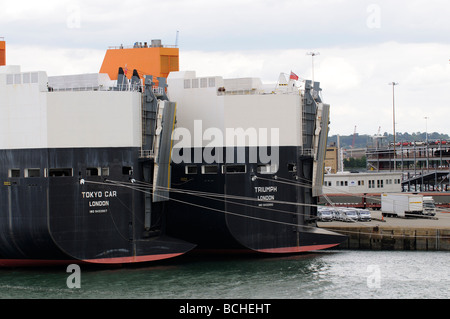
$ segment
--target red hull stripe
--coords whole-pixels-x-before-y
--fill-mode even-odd
[[[87,263],[110,264],[134,263],[153,261],[172,258],[181,255],[185,253],[174,253],[172,254],[162,254],[142,256],[119,257],[115,258],[90,259],[81,260]]]
[[[172,254],[163,254],[143,256],[126,257],[110,258],[94,259],[78,260],[46,260],[24,259],[0,259],[0,267],[22,267],[45,266],[49,266],[66,265],[74,263],[87,264],[85,263],[108,264],[112,264],[135,263],[142,262],[153,261],[171,258],[184,254],[185,253],[176,253]]]
[[[303,246],[287,247],[277,248],[259,249],[256,251],[267,253],[295,253],[319,250],[330,248],[338,245],[340,244],[327,244],[325,245],[319,245]]]
[[[298,253],[319,250],[330,248],[339,245],[339,243],[337,244],[316,245],[306,246],[301,246],[276,248],[258,249],[253,249],[255,250],[249,248],[245,249],[228,250],[208,249],[199,249],[192,251],[192,254],[204,254],[202,255],[209,254],[238,254],[261,253],[270,253],[279,254],[286,253],[284,254],[293,253]]]

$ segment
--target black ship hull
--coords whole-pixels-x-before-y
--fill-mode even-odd
[[[317,197],[313,197],[311,184],[312,176],[313,160],[311,156],[303,156],[300,147],[280,147],[278,169],[274,172],[261,172],[265,169],[263,164],[246,162],[242,164],[210,164],[206,163],[194,164],[181,163],[172,166],[172,186],[170,206],[167,215],[167,233],[197,245],[195,252],[237,253],[247,252],[273,253],[296,253],[329,248],[337,245],[344,241],[347,237],[316,227]],[[224,149],[223,155],[230,151],[235,153],[244,152],[248,160],[250,152],[259,152],[259,148]],[[194,148],[191,153],[195,153]]]
[[[137,148],[0,150],[3,165],[0,194],[0,266],[27,266],[79,263],[118,264],[154,261],[182,255],[197,246],[197,251],[208,252],[226,252],[295,253],[328,248],[340,244],[346,237],[315,227],[316,198],[311,196],[311,184],[300,181],[311,180],[312,170],[312,158],[300,156],[298,149],[293,147],[281,147],[277,173],[260,173],[261,165],[256,163],[237,164],[231,169],[223,168],[221,164],[172,164],[172,189],[169,203],[153,203],[153,210],[149,228],[144,225],[145,195],[132,187],[126,187],[133,179],[144,182],[143,167],[152,167],[152,162],[139,161]],[[216,172],[203,173],[205,165],[218,167]],[[196,173],[192,175],[192,167],[196,167]],[[246,156],[251,151],[246,149]]]
[[[81,263],[116,264],[152,261],[178,256],[192,249],[195,245],[166,235],[164,229],[163,209],[155,204],[149,225],[153,225],[151,230],[144,222],[145,199],[143,193],[113,184],[122,182],[129,183],[131,179],[143,180],[142,167],[153,165],[139,160],[137,148],[82,148],[78,149],[38,149],[0,150],[2,169],[0,175],[0,266],[13,266]],[[115,183],[104,183],[109,180]]]

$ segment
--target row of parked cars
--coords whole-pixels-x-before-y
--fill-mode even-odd
[[[317,215],[318,220],[323,222],[330,221],[341,221],[348,222],[367,221],[371,221],[371,212],[366,209],[349,208],[337,207],[319,207]]]

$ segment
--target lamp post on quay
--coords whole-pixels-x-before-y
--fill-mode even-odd
[[[400,83],[395,82],[391,82],[387,84],[390,85],[392,85],[392,95],[393,99],[392,103],[393,107],[393,133],[394,151],[394,172],[396,169],[396,140],[395,121],[395,86],[399,84]]]

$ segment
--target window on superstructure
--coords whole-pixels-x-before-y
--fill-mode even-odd
[[[8,177],[13,178],[21,177],[20,176],[20,169],[9,169],[8,172]]]
[[[20,84],[22,83],[21,78],[22,78],[21,74],[15,74],[14,77],[14,84]]]
[[[37,72],[33,72],[32,74],[31,72],[31,83],[38,83],[39,77]]]
[[[201,78],[200,81],[200,87],[202,88],[206,88],[207,86],[207,78]]]
[[[208,86],[211,87],[215,87],[215,78],[209,78],[208,81]]]
[[[192,79],[192,88],[199,88],[199,79]]]
[[[31,82],[30,73],[23,73],[23,83],[25,84],[29,84]]]
[[[185,79],[184,82],[184,89],[188,89],[191,88],[191,80],[189,79]]]

